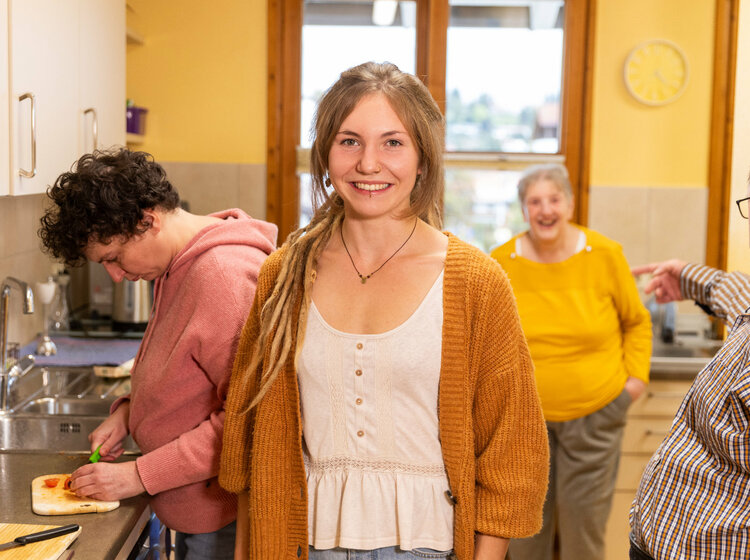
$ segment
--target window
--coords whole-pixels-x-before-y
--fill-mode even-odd
[[[389,61],[423,79],[446,116],[446,192],[444,198],[444,227],[486,251],[524,229],[515,189],[519,173],[529,164],[554,161],[566,164],[578,203],[578,220],[587,215],[585,178],[587,114],[585,109],[587,40],[589,32],[589,0],[281,0],[269,3],[269,100],[276,109],[269,111],[268,218],[278,223],[284,236],[309,219],[310,206],[308,166],[309,132],[315,104],[325,89],[336,80],[342,70],[367,60]]]
[[[516,163],[564,161],[559,157],[564,34],[563,29],[564,1],[450,0],[450,16],[447,31],[446,65],[446,148],[448,155],[444,204],[444,227],[487,252],[526,228],[517,201],[516,186],[521,170],[510,168],[515,154],[526,154],[526,160],[515,158]],[[496,169],[482,169],[480,165],[483,160],[496,158],[505,153],[506,163],[497,162]],[[465,164],[460,167],[453,165],[457,154]],[[535,158],[527,154],[545,154]]]
[[[562,13],[565,2],[548,0],[509,6],[507,1],[451,0],[450,20],[447,32],[446,91],[447,150],[468,152],[557,153],[559,149],[560,101],[562,82],[563,42]]]
[[[299,213],[300,225],[307,223],[312,215],[311,200],[311,181],[306,171],[307,151],[311,146],[311,126],[317,102],[328,87],[336,81],[343,70],[369,60],[392,62],[405,72],[416,73],[416,1],[349,0],[333,1],[304,0],[302,39],[300,146],[305,159],[298,170],[300,175]]]

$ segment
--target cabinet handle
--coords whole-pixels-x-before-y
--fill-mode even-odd
[[[31,178],[36,175],[36,123],[35,94],[28,92],[19,97],[19,101],[22,101],[26,99],[30,99],[31,123],[31,171],[27,171],[23,169],[19,168],[19,173],[22,177]]]
[[[92,130],[93,146],[93,150],[98,150],[98,120],[97,113],[95,108],[91,107],[84,110],[84,115],[89,114],[87,113],[92,113],[93,116],[92,121]]]
[[[666,391],[662,392],[648,392],[648,398],[680,398],[684,397],[686,393],[675,391],[671,392]]]
[[[645,435],[648,436],[666,436],[669,432],[666,430],[658,430],[646,429],[645,431]]]

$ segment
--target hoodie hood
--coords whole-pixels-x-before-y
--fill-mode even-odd
[[[211,225],[201,230],[175,257],[170,264],[166,273],[170,275],[175,273],[185,266],[189,266],[192,261],[208,250],[220,245],[242,245],[256,248],[268,255],[275,250],[278,230],[277,226],[268,222],[252,218],[242,210],[234,208],[211,214],[209,215],[223,220],[222,222]]]

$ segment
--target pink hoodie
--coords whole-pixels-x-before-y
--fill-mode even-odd
[[[236,496],[221,489],[217,481],[224,419],[224,405],[237,342],[253,300],[259,269],[266,256],[274,250],[277,232],[276,225],[251,218],[241,210],[231,209],[211,215],[222,218],[224,222],[204,228],[175,256],[165,274],[155,281],[153,311],[133,368],[129,428],[143,455],[136,460],[137,470],[148,493],[152,496],[151,505],[158,518],[172,529],[188,533],[213,532],[236,518]]]

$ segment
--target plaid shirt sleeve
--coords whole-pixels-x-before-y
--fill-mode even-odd
[[[689,264],[683,269],[680,279],[680,285],[684,299],[692,299],[702,307],[728,324],[733,324],[737,317],[746,311],[750,305],[750,277],[743,273],[737,271],[729,273],[703,265]]]
[[[750,316],[744,312],[750,303],[750,277],[738,272],[728,273],[700,265],[687,265],[680,276],[683,296],[692,298],[732,325],[726,341],[714,358],[697,376],[679,408],[669,432],[647,465],[630,511],[631,537],[638,546],[657,560],[686,559],[707,560],[737,558],[750,558],[750,362]]]

